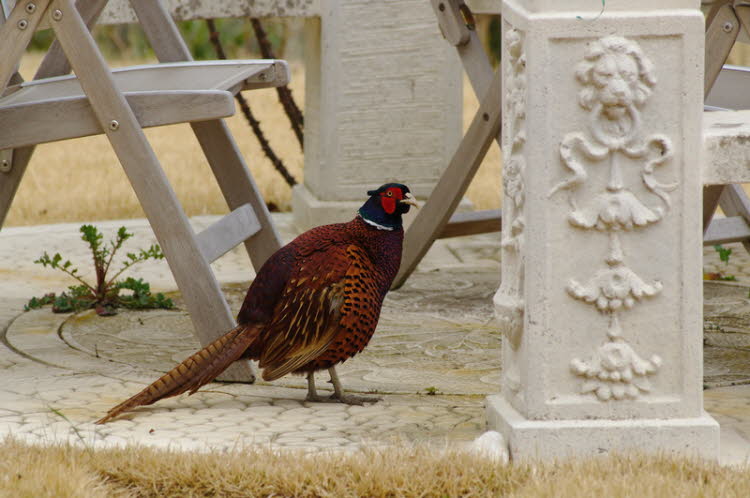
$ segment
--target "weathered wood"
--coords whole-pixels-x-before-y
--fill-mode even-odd
[[[0,47],[2,47],[2,57],[0,57],[0,94],[2,94],[11,78],[16,73],[18,64],[45,12],[49,4],[49,0],[35,0],[35,2],[24,0],[14,7],[6,21],[0,27]]]
[[[13,170],[5,176],[4,181],[0,183],[0,229],[3,224],[9,210],[18,187],[28,164],[34,152],[34,145],[13,151]],[[67,59],[59,46],[59,42],[55,41],[40,65],[34,78],[36,79],[60,76],[70,71]],[[94,24],[107,0],[81,0],[83,4],[77,6],[79,12],[88,27]],[[11,84],[19,84],[23,82],[17,72],[11,80]]]
[[[739,33],[740,23],[731,4],[726,4],[717,9],[710,23],[706,29],[705,58],[704,87],[704,96],[708,95],[725,62],[727,57],[733,46]]]
[[[441,32],[444,38],[450,43],[455,46],[463,45],[469,41],[469,30],[463,20],[459,8],[459,2],[455,0],[431,0],[432,7],[436,15]]]
[[[750,225],[746,219],[741,216],[733,216],[731,217],[714,219],[710,224],[704,235],[703,246],[750,240]]]
[[[52,0],[52,9],[59,9],[63,15],[57,19],[50,17],[50,23],[88,98],[95,113],[126,173],[152,226],[188,307],[198,336],[202,344],[206,345],[233,327],[235,323],[216,279],[202,254],[186,217],[157,159],[124,96],[118,91],[113,77],[85,25],[75,9],[72,0]],[[246,380],[255,378],[248,363],[234,364],[228,376]]]
[[[750,84],[750,68],[738,66],[725,65],[716,80],[706,100],[707,105],[714,106],[719,108],[733,110],[750,109],[750,92],[746,91]]]
[[[104,132],[93,112],[87,97],[79,96],[43,101],[35,101],[4,106],[0,104],[0,129],[4,130],[0,137],[0,149],[26,146],[99,134]],[[179,123],[227,117],[234,114],[234,100],[231,93],[219,90],[183,91],[174,91],[138,92],[131,94],[125,93],[126,100],[133,111],[140,126],[144,128]]]
[[[401,268],[394,282],[394,288],[400,287],[428,250],[455,210],[492,142],[499,132],[501,121],[502,74],[498,69],[466,134],[460,143],[453,157],[427,201],[405,234],[404,247]]]
[[[197,239],[202,253],[207,261],[212,262],[249,238],[262,228],[252,208],[248,203],[236,209],[198,234]]]
[[[225,123],[220,120],[190,123],[216,178],[223,195],[231,211],[247,203],[252,206],[261,225],[261,230],[245,242],[246,249],[256,270],[281,246],[280,238],[273,224],[268,210],[243,158]],[[161,3],[148,0],[132,0],[132,4],[153,47],[156,54],[160,61],[192,60],[192,57],[176,29],[164,29],[163,25],[172,24],[167,11]]]
[[[724,213],[727,217],[740,216],[750,224],[750,200],[747,196],[741,185],[732,184],[724,187],[719,203]],[[750,252],[750,238],[742,241],[746,249]]]
[[[35,80],[45,78],[66,74],[70,72],[70,65],[58,41],[54,40],[38,69],[34,77]],[[81,17],[89,30],[96,24],[102,11],[109,0],[77,0],[76,7]]]
[[[494,210],[486,210],[469,212],[455,213],[444,227],[437,237],[439,239],[495,232],[500,232],[502,227],[502,214],[500,209]]]
[[[724,189],[724,185],[712,185],[703,187],[703,217],[702,222],[704,237],[705,237],[708,230],[712,223],[712,219],[719,204],[719,200]]]

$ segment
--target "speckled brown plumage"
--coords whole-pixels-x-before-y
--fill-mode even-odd
[[[372,337],[377,325],[383,300],[399,268],[403,241],[401,216],[413,202],[407,187],[399,184],[388,184],[373,192],[355,219],[349,222],[318,227],[304,233],[278,251],[263,265],[249,289],[238,316],[238,327],[189,358],[140,393],[114,408],[97,423],[102,423],[132,408],[189,391],[193,393],[202,386],[216,378],[229,364],[240,358],[258,360],[264,380],[275,380],[289,373],[308,374],[309,391],[307,399],[320,400],[315,392],[313,372],[329,369],[337,396],[346,402],[333,367],[362,351]]]

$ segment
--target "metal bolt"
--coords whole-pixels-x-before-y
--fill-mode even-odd
[[[25,8],[26,12],[30,14],[36,11],[36,5],[33,3],[28,3]]]
[[[58,21],[62,19],[63,15],[62,11],[58,9],[55,9],[52,14],[52,19],[56,21]]]
[[[441,2],[438,7],[441,12],[445,11],[445,7],[444,3]]]
[[[0,163],[0,172],[6,173],[11,171],[11,164],[9,160],[7,159],[3,159]]]
[[[732,31],[734,29],[734,25],[732,22],[728,21],[723,24],[723,31],[728,33]]]
[[[485,112],[486,113],[483,113],[482,117],[484,121],[489,121],[489,114]]]
[[[24,30],[28,26],[28,22],[26,19],[22,19],[18,21],[17,25],[20,30]]]
[[[119,127],[119,122],[116,120],[111,120],[109,124],[109,128],[114,131],[116,131]]]

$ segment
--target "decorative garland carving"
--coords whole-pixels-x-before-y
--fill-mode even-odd
[[[495,298],[496,316],[512,350],[516,351],[520,348],[524,326],[523,268],[523,243],[525,223],[524,213],[525,193],[524,173],[526,164],[524,156],[527,82],[524,43],[525,36],[523,32],[507,25],[503,47],[505,51],[504,60],[506,62],[504,83],[506,90],[503,113],[505,121],[503,133],[503,227],[501,245],[503,253],[502,260],[502,281]],[[517,392],[520,387],[520,379],[517,366],[512,362],[504,368],[504,382],[512,391]]]
[[[672,141],[662,134],[644,135],[641,113],[656,83],[652,64],[635,41],[617,36],[607,36],[591,43],[576,70],[576,77],[582,88],[579,92],[579,105],[589,113],[588,132],[574,131],[563,136],[559,150],[562,163],[570,174],[550,189],[550,196],[566,190],[571,208],[568,223],[577,229],[605,231],[609,237],[609,252],[605,260],[607,266],[599,270],[584,285],[571,277],[566,289],[571,297],[593,306],[610,317],[607,333],[608,339],[589,362],[574,358],[570,366],[573,373],[585,379],[580,390],[581,394],[593,393],[602,401],[636,398],[651,389],[647,376],[655,374],[663,362],[657,354],[646,360],[640,357],[622,336],[618,314],[633,307],[644,299],[656,297],[664,288],[659,280],[648,284],[625,264],[620,239],[621,233],[634,231],[661,222],[671,207],[669,192],[678,187],[677,183],[663,183],[655,178],[655,168],[669,162],[673,155]],[[609,178],[603,189],[579,206],[574,192],[589,180],[587,165],[609,162]],[[648,205],[623,180],[623,168],[638,166],[642,183],[658,200],[656,205]]]

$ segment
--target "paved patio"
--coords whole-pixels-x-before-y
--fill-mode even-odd
[[[240,384],[211,384],[196,394],[164,400],[122,416],[101,427],[92,424],[112,406],[135,393],[199,347],[185,311],[123,311],[113,317],[97,317],[92,311],[76,315],[54,314],[48,309],[22,312],[29,297],[62,290],[72,283],[67,276],[32,263],[43,251],[60,252],[86,272],[90,258],[74,224],[33,227],[6,228],[0,234],[0,367],[4,379],[0,388],[0,436],[7,434],[35,443],[71,441],[94,447],[132,443],[154,446],[204,450],[255,444],[314,450],[328,448],[355,449],[363,445],[381,445],[399,441],[467,444],[484,431],[483,396],[499,391],[501,338],[494,325],[491,299],[497,287],[500,273],[498,235],[485,235],[439,241],[404,288],[388,294],[377,333],[364,353],[345,363],[339,370],[344,386],[350,390],[381,395],[384,401],[363,407],[304,402],[306,382],[300,377],[288,377],[272,383]],[[704,250],[704,269],[736,276],[737,282],[705,284],[705,406],[722,425],[722,462],[739,463],[750,457],[750,258],[740,245],[728,245],[734,252],[726,266],[711,247]],[[243,249],[237,248],[213,264],[235,313],[254,273]],[[128,275],[147,279],[154,290],[167,292],[181,304],[166,262],[149,262],[133,269]],[[107,238],[122,224],[135,234],[125,251],[147,246],[156,240],[144,220],[97,223]],[[294,235],[289,214],[274,215],[285,241]],[[196,217],[192,221],[197,230],[209,225],[215,217]],[[321,374],[317,385],[327,387],[325,374]]]

